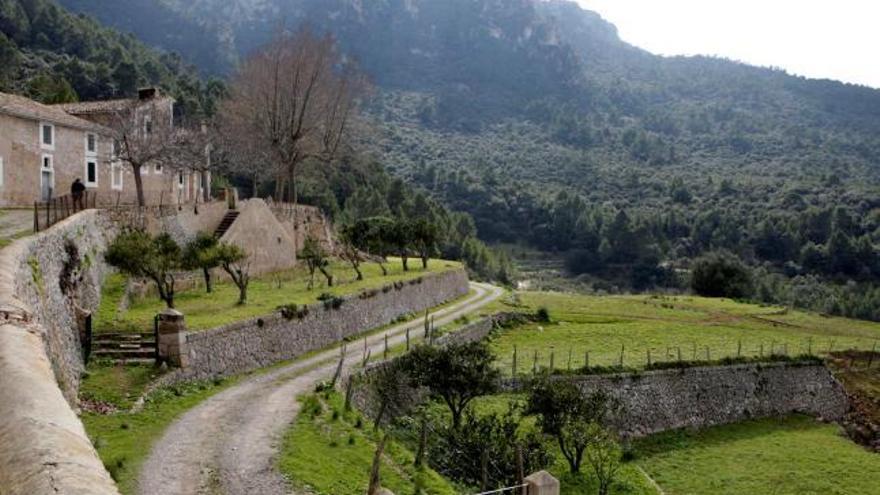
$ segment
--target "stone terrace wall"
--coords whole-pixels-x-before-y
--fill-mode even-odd
[[[287,203],[268,201],[268,205],[278,220],[297,244],[297,251],[302,248],[307,237],[311,236],[320,242],[324,248],[335,253],[335,245],[332,225],[319,208],[306,205],[294,205]]]
[[[106,269],[101,254],[114,229],[106,215],[96,211],[87,211],[71,217],[39,235],[17,241],[0,252],[0,371],[0,487],[0,493],[11,495],[62,493],[69,495],[108,495],[119,493],[91,444],[82,425],[68,402],[74,402],[82,366],[76,306],[89,310],[96,308],[100,294],[100,285]],[[65,246],[69,240],[76,245],[78,252],[78,267],[67,280],[72,282],[65,294],[59,282],[63,268],[69,258]]]
[[[642,374],[600,375],[576,377],[579,386],[586,394],[601,389],[618,399],[623,407],[621,415],[614,425],[623,436],[638,437],[673,429],[688,428],[702,428],[762,417],[772,417],[800,413],[832,421],[840,420],[849,408],[844,389],[824,365],[812,363],[763,363],[725,366],[703,367],[646,372]]]
[[[228,210],[227,201],[213,201],[207,203],[191,204],[183,205],[180,209],[173,205],[139,207],[132,205],[111,206],[107,208],[108,213],[112,219],[121,225],[146,229],[149,233],[167,232],[179,245],[184,245],[194,238],[199,231],[213,233],[220,224]]]
[[[105,213],[93,209],[76,215],[37,235],[18,241],[2,251],[2,272],[0,276],[0,302],[18,309],[28,315],[38,326],[59,387],[71,403],[75,403],[83,366],[80,336],[80,325],[84,313],[96,310],[100,302],[101,285],[109,269],[103,259],[104,250],[116,233],[116,226]],[[62,287],[61,278],[66,266],[72,270],[68,278],[70,284],[66,292]],[[77,260],[70,260],[66,247],[68,243],[76,247]]]
[[[172,381],[209,378],[237,374],[298,357],[310,351],[317,350],[377,327],[390,323],[402,315],[417,313],[465,295],[469,292],[467,273],[463,270],[453,270],[443,273],[427,275],[410,281],[389,285],[384,288],[346,297],[338,309],[328,309],[321,303],[309,306],[308,316],[287,320],[278,313],[207,331],[186,333],[185,338],[185,357],[187,364],[173,375]]]

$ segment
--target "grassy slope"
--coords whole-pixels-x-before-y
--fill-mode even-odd
[[[341,397],[336,393],[328,395],[309,396],[304,399],[304,406],[294,425],[286,434],[279,462],[280,470],[307,492],[322,495],[337,495],[361,493],[366,489],[369,479],[369,471],[376,446],[377,433],[373,431],[368,421],[358,419],[360,415],[355,412],[344,413]],[[397,442],[389,441],[386,448],[380,473],[383,486],[398,494],[421,493],[428,495],[452,495],[458,493],[447,481],[430,469],[419,470],[413,467],[414,455]],[[424,490],[418,493],[417,486]]]
[[[713,428],[700,432],[671,432],[646,439],[636,444],[637,460],[668,494],[721,494],[834,495],[870,495],[880,493],[880,456],[868,452],[841,436],[838,426],[822,424],[805,417],[792,417],[783,420],[767,419]]]
[[[231,379],[196,383],[160,389],[150,395],[141,411],[137,413],[121,412],[107,415],[85,412],[80,416],[101,458],[124,494],[135,493],[138,473],[141,465],[149,453],[151,444],[160,437],[167,426],[182,413],[236,381]],[[124,411],[131,407],[135,399],[141,395],[151,380],[160,374],[152,366],[119,366],[94,364],[90,365],[88,377],[82,382],[80,397],[106,402]]]
[[[176,307],[187,316],[187,326],[191,329],[207,329],[240,320],[267,314],[275,311],[278,306],[290,304],[311,304],[317,302],[317,297],[323,293],[344,295],[358,292],[365,289],[378,287],[397,281],[413,279],[428,273],[436,273],[461,267],[460,263],[444,261],[432,261],[427,271],[422,270],[419,263],[412,262],[410,272],[404,272],[399,262],[393,261],[388,265],[389,275],[384,278],[378,265],[369,262],[361,267],[366,280],[354,282],[355,272],[347,265],[337,262],[332,263],[331,270],[337,281],[336,287],[326,288],[326,281],[320,274],[316,275],[315,286],[311,291],[307,289],[308,275],[303,267],[273,275],[256,278],[250,284],[248,305],[237,306],[238,290],[231,282],[217,280],[213,294],[206,294],[203,289],[194,289],[177,293]],[[164,304],[156,297],[148,297],[132,301],[128,310],[117,315],[119,279],[111,278],[105,288],[98,319],[97,331],[127,331],[132,330],[151,331],[154,316],[164,308]]]
[[[618,363],[621,346],[625,347],[624,364],[636,367],[644,365],[650,347],[653,361],[677,359],[677,348],[681,348],[682,360],[692,359],[695,344],[698,359],[704,359],[707,345],[712,359],[736,355],[739,341],[742,341],[742,355],[751,356],[770,353],[771,347],[779,354],[786,343],[790,355],[806,352],[811,346],[814,353],[825,353],[833,341],[834,349],[851,348],[869,349],[880,336],[880,324],[839,318],[830,318],[807,313],[740,303],[729,300],[690,297],[615,296],[611,297],[525,292],[518,295],[524,309],[533,310],[542,306],[549,307],[554,323],[547,325],[530,325],[503,333],[491,343],[499,359],[499,364],[506,373],[511,371],[513,348],[518,347],[518,370],[524,372],[531,369],[535,351],[539,351],[539,364],[549,365],[550,351],[555,351],[555,367],[567,367],[570,349],[574,368],[584,365],[586,351],[590,352],[590,365],[609,365]],[[499,303],[492,310],[512,308]]]

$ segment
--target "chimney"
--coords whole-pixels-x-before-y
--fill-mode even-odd
[[[159,96],[159,92],[158,88],[152,87],[148,87],[146,88],[142,88],[138,90],[138,99],[141,101],[151,100],[156,98]]]

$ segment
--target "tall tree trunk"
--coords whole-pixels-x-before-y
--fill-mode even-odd
[[[408,256],[404,255],[402,255],[401,258],[402,259],[403,271],[409,271],[408,264]]]
[[[246,305],[248,297],[247,291],[248,292],[247,284],[241,283],[239,285],[239,296],[238,305]]]
[[[211,201],[211,191],[210,184],[208,178],[208,171],[203,169],[200,173],[201,179],[203,201],[207,203]]]
[[[387,434],[382,436],[375,452],[370,472],[370,477],[367,495],[376,495],[381,487],[380,472],[381,461],[388,435]]]
[[[415,466],[419,467],[423,465],[427,447],[428,423],[426,418],[422,418],[418,448],[415,458]]]
[[[141,165],[133,165],[134,178],[135,182],[138,206],[142,207],[146,206],[145,203],[145,198],[143,186],[143,180],[141,174]]]
[[[213,291],[211,275],[210,270],[209,268],[203,268],[203,273],[206,286],[206,292],[208,293],[212,293]]]
[[[333,275],[328,272],[324,267],[318,267],[321,272],[325,277],[327,279],[328,287],[333,287],[333,284],[334,280]]]

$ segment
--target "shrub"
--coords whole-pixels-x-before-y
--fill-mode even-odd
[[[745,298],[752,294],[752,278],[749,270],[737,256],[726,252],[708,253],[694,262],[691,280],[691,287],[698,295],[712,297]]]
[[[536,312],[536,317],[537,321],[547,323],[551,321],[550,314],[548,308],[544,307],[540,307]]]

